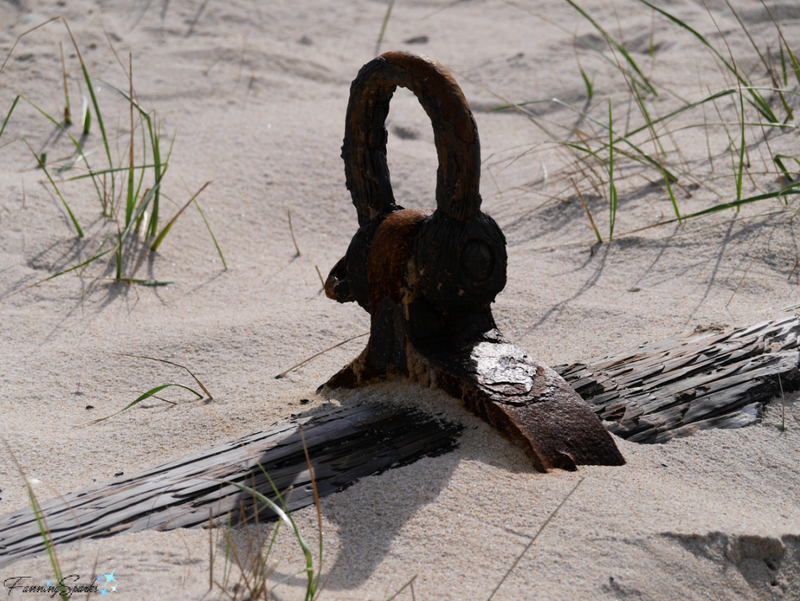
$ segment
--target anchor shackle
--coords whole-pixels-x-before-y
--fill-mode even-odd
[[[405,87],[415,94],[432,122],[439,163],[437,174],[436,199],[438,209],[460,221],[465,221],[480,210],[481,199],[479,193],[480,165],[480,147],[476,124],[461,89],[447,70],[436,61],[419,55],[389,51],[363,66],[351,86],[342,156],[344,160],[347,185],[358,213],[360,226],[376,217],[396,210],[386,158],[387,133],[385,127],[390,101],[397,86]]]
[[[396,275],[398,260],[404,267],[406,281],[388,286],[398,291],[402,284],[421,293],[437,312],[445,316],[467,314],[487,307],[506,284],[506,260],[505,237],[495,221],[480,211],[480,143],[476,124],[462,91],[452,76],[441,64],[427,57],[403,52],[388,52],[365,64],[351,85],[342,155],[345,164],[346,182],[358,215],[359,227],[345,256],[332,270],[325,287],[328,296],[343,303],[354,300],[371,313],[375,298],[370,293],[383,263]],[[431,120],[438,159],[435,212],[406,211],[395,203],[386,156],[387,133],[385,123],[391,99],[397,86],[405,87],[414,93]],[[386,221],[389,215],[404,210],[402,234],[398,230],[389,237],[405,239],[388,245],[405,254],[390,261],[370,256],[374,240],[382,225],[381,235],[386,243],[388,230],[400,217]]]

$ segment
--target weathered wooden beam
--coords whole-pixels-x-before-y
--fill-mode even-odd
[[[259,464],[282,493],[292,487],[287,504],[291,511],[314,503],[309,474],[297,425],[302,423],[320,495],[326,495],[345,488],[362,477],[414,461],[423,456],[444,453],[456,447],[461,427],[432,416],[400,408],[367,403],[339,408],[276,425],[264,431],[144,471],[42,503],[41,509],[55,542],[62,547],[81,540],[149,529],[168,530],[179,527],[200,527],[225,525],[230,518],[234,524],[253,516],[253,499],[230,482],[242,483],[274,499],[274,493]],[[780,393],[800,389],[800,318],[793,317],[749,327],[643,344],[628,352],[554,368],[580,393],[612,432],[635,442],[661,442],[708,428],[738,428],[756,422],[764,405]],[[25,509],[0,517],[0,568],[45,550],[32,510]],[[271,519],[272,511],[263,507],[258,519]]]
[[[777,396],[800,388],[800,318],[793,316],[782,320],[764,322],[748,328],[740,328],[648,343],[626,352],[554,368],[584,399],[612,433],[631,441],[643,443],[660,443],[708,428],[739,428],[757,422],[766,403]]]
[[[135,474],[106,482],[42,503],[40,508],[55,544],[63,547],[85,539],[105,537],[122,532],[215,526],[240,523],[254,517],[253,496],[242,492],[234,483],[245,485],[276,501],[273,486],[280,491],[289,510],[298,509],[314,503],[309,470],[299,430],[302,425],[319,495],[324,496],[343,489],[363,477],[415,461],[421,457],[444,453],[455,447],[462,427],[431,415],[370,403],[337,408],[315,416],[282,423],[234,442],[223,444]],[[0,569],[22,558],[43,552],[46,548],[31,508],[0,517]],[[259,520],[271,519],[275,514],[259,502]]]

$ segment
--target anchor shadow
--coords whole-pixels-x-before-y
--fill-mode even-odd
[[[367,401],[381,403],[405,410],[441,420],[438,429],[430,429],[430,437],[440,437],[443,445],[429,453],[420,453],[407,461],[393,464],[348,484],[344,490],[320,490],[320,510],[326,521],[337,526],[335,539],[338,543],[332,565],[321,574],[320,580],[328,590],[345,591],[357,588],[367,581],[391,552],[394,543],[408,524],[446,489],[462,461],[472,461],[502,469],[539,475],[521,449],[497,435],[496,443],[488,446],[470,441],[472,431],[490,427],[476,417],[460,409],[458,401],[439,391],[434,391],[409,382],[395,380],[353,391],[338,390],[326,395],[341,403],[343,407],[354,406]],[[273,582],[282,582],[283,586],[305,588],[307,581],[305,574],[295,575],[277,570],[272,577]],[[295,481],[295,490],[307,495],[312,493],[307,473],[298,475]],[[312,464],[317,472],[312,444],[308,447]],[[298,497],[293,495],[289,504],[290,510]],[[270,540],[268,531],[262,540]]]

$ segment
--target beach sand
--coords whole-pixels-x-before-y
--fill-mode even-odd
[[[115,166],[127,166],[130,108],[110,84],[127,90],[128,81],[108,42],[125,65],[132,56],[134,86],[142,107],[156,112],[167,146],[175,142],[162,192],[162,224],[210,180],[199,200],[228,265],[225,271],[201,215],[192,206],[181,215],[155,255],[145,260],[137,277],[174,283],[156,288],[113,282],[113,256],[26,290],[31,284],[89,259],[116,226],[104,217],[90,179],[66,183],[55,171],[74,148],[46,119],[21,100],[0,140],[0,435],[0,515],[31,505],[11,449],[40,501],[162,463],[256,431],[325,403],[371,398],[434,408],[467,425],[456,451],[368,478],[321,501],[324,553],[322,599],[387,599],[412,579],[415,599],[486,599],[506,577],[493,599],[706,599],[800,599],[800,405],[789,395],[771,404],[760,424],[739,430],[712,430],[657,446],[615,439],[628,465],[537,473],[522,451],[440,392],[396,381],[323,399],[314,390],[362,350],[365,338],[350,341],[279,380],[275,375],[327,347],[369,330],[369,316],[355,304],[341,305],[326,298],[319,282],[343,254],[358,225],[339,158],[350,83],[361,66],[374,57],[387,2],[284,1],[0,2],[0,60],[5,60],[18,35],[60,14],[66,17],[95,86]],[[607,123],[609,98],[616,130],[629,131],[645,123],[616,60],[594,27],[564,0],[463,2],[400,0],[393,8],[379,51],[406,50],[430,55],[450,69],[470,102],[481,136],[483,209],[502,226],[508,241],[508,283],[492,307],[498,326],[508,339],[549,366],[582,360],[699,329],[741,326],[788,316],[800,308],[796,200],[771,199],[699,218],[641,229],[676,217],[662,175],[617,155],[618,212],[610,244],[608,204],[599,161],[581,168],[559,140],[577,143],[604,130],[552,101],[491,113],[501,105],[556,98]],[[246,599],[237,568],[223,585],[225,532],[212,531],[215,587],[209,592],[209,533],[203,529],[121,535],[57,550],[63,574],[115,573],[120,599]],[[626,47],[660,94],[646,97],[653,118],[735,85],[734,79],[696,38],[636,0],[584,0],[579,5]],[[737,199],[738,95],[699,107],[659,131],[668,166],[681,176],[673,190],[682,215]],[[53,22],[21,39],[0,75],[0,116],[20,93],[55,117],[64,111],[61,41],[74,116],[81,104],[80,64],[63,23]],[[398,90],[387,122],[389,161],[397,203],[409,208],[433,205],[436,157],[429,120],[409,91]],[[772,86],[764,67],[725,1],[665,2],[663,7],[699,31],[758,85]],[[798,131],[761,128],[747,126],[749,169],[743,178],[743,197],[780,189],[772,154],[798,155]],[[273,550],[275,599],[304,598],[303,554],[286,529]],[[124,354],[166,359],[190,368],[213,395],[213,402],[195,402],[187,391],[163,391],[177,406],[151,399],[96,425],[85,422],[116,412],[148,389],[170,382],[196,386],[184,370]],[[761,50],[779,65],[777,28],[759,1],[730,0]],[[800,38],[800,12],[790,3],[767,3],[790,45]],[[50,171],[87,236],[82,239],[22,139],[37,153],[47,152]],[[0,577],[53,578],[44,555],[6,567]],[[317,512],[313,506],[293,513],[301,532],[317,554]],[[97,122],[84,147],[94,170],[108,168]],[[605,241],[598,245],[571,180],[576,182]],[[653,157],[660,153],[644,131],[636,140]],[[788,79],[789,102],[799,109],[797,79]],[[246,532],[232,534],[238,553],[247,554]],[[542,525],[577,484],[575,491],[529,547]],[[595,85],[589,102],[580,67]],[[252,536],[268,537],[273,525],[262,525]],[[604,51],[607,62],[573,34]],[[286,211],[301,254],[296,256]],[[410,586],[395,598],[413,599]],[[745,103],[749,123],[759,118]]]

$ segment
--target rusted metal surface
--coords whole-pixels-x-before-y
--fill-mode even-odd
[[[364,66],[351,86],[343,148],[346,178],[360,223],[345,256],[333,268],[324,287],[329,298],[342,302],[356,302],[371,314],[370,342],[360,356],[325,383],[330,388],[362,386],[379,379],[403,377],[446,390],[505,435],[526,445],[538,470],[571,469],[588,464],[621,465],[625,462],[613,441],[593,412],[559,375],[504,340],[496,326],[489,306],[506,284],[506,241],[496,221],[480,211],[480,146],[477,127],[463,93],[449,72],[436,61],[415,54],[386,53]],[[435,211],[406,210],[395,204],[386,157],[386,118],[396,86],[408,88],[416,95],[432,122],[438,163]]]

